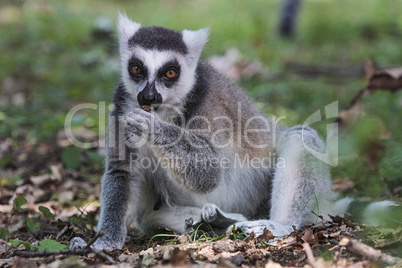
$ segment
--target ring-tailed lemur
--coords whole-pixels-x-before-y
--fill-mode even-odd
[[[208,29],[180,32],[160,27],[144,27],[119,14],[118,23],[122,79],[115,92],[113,102],[115,107],[110,116],[108,129],[106,170],[102,181],[101,212],[98,229],[107,232],[92,246],[99,249],[120,249],[124,245],[128,224],[133,223],[141,232],[148,233],[165,227],[179,233],[185,232],[186,220],[192,218],[194,222],[209,222],[217,228],[225,228],[234,223],[248,232],[261,233],[266,226],[276,237],[293,232],[293,227],[300,228],[310,220],[316,207],[322,211],[336,198],[331,189],[330,176],[328,166],[307,152],[304,145],[323,153],[326,146],[313,129],[300,126],[286,128],[265,117],[241,89],[199,58],[204,45],[208,38]],[[70,247],[76,247],[85,243],[79,238],[74,238]]]

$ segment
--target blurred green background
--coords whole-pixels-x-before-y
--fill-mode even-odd
[[[266,72],[255,77],[243,79],[240,83],[258,103],[265,112],[277,116],[285,116],[284,125],[302,124],[309,115],[335,101],[339,101],[340,109],[348,104],[357,91],[366,85],[362,66],[364,59],[373,59],[381,68],[402,67],[402,0],[307,0],[302,3],[295,37],[291,39],[280,38],[277,33],[280,8],[280,0],[240,0],[146,1],[66,0],[62,1],[40,0],[1,0],[0,5],[0,126],[2,185],[11,184],[16,180],[48,172],[50,163],[62,163],[67,170],[78,172],[81,178],[98,181],[102,172],[102,158],[94,148],[83,150],[60,144],[60,134],[63,130],[65,117],[73,105],[88,102],[98,104],[101,100],[109,104],[114,87],[119,81],[119,63],[115,30],[115,20],[118,12],[125,12],[132,19],[144,25],[158,25],[179,30],[211,27],[210,40],[203,51],[203,58],[224,54],[229,49],[235,47],[248,59],[261,61]],[[362,99],[365,107],[361,118],[342,132],[340,143],[341,164],[333,170],[333,178],[343,178],[354,183],[351,187],[344,187],[344,193],[363,197],[400,199],[402,194],[402,125],[402,93],[377,92]],[[99,127],[99,111],[86,109],[80,112],[73,118],[74,128],[91,132],[97,135]],[[320,70],[330,67],[334,72],[305,74],[303,65]],[[316,126],[325,137],[325,123]]]

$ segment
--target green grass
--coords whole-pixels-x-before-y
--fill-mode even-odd
[[[217,235],[212,228],[209,223],[200,223],[197,227],[191,234],[187,233],[182,235],[172,234],[156,234],[149,239],[147,246],[148,248],[151,247],[153,241],[157,239],[164,239],[163,244],[169,244],[184,243],[180,240],[188,240],[188,242],[213,242],[224,238],[228,235],[225,234],[221,235]],[[244,237],[244,233],[241,233],[242,237],[236,231],[237,238]],[[201,227],[205,228],[209,231],[202,230]]]
[[[267,68],[270,75],[258,77],[241,83],[267,114],[286,117],[283,123],[290,125],[303,123],[309,115],[338,99],[341,107],[345,106],[355,93],[366,84],[363,78],[347,79],[343,77],[301,77],[285,67],[287,62],[324,66],[359,66],[365,58],[374,59],[381,67],[402,66],[401,40],[402,36],[402,0],[373,0],[357,1],[341,0],[303,1],[296,38],[292,40],[285,40],[278,37],[276,31],[281,1],[254,0],[250,1],[233,0],[117,1],[79,1],[22,0],[18,1],[2,1],[0,8],[0,82],[15,81],[23,85],[21,92],[0,93],[3,100],[0,107],[0,138],[11,137],[15,143],[26,143],[36,147],[46,140],[55,139],[57,131],[63,128],[65,116],[70,108],[79,103],[105,101],[109,103],[113,89],[119,79],[119,63],[114,28],[117,11],[126,12],[132,19],[145,25],[159,25],[176,29],[197,29],[210,26],[210,40],[203,53],[203,58],[222,53],[235,46],[248,58],[260,60]],[[356,146],[359,158],[334,169],[334,176],[348,177],[357,183],[353,194],[374,197],[392,196],[389,185],[401,185],[401,175],[394,167],[401,163],[402,151],[390,149],[402,147],[402,127],[400,123],[402,112],[402,93],[392,94],[380,92],[365,97],[366,115],[356,126],[347,132],[341,142],[340,149],[346,154]],[[99,126],[97,112],[86,109],[75,120],[76,127],[93,129],[96,133]],[[373,143],[384,147],[374,164],[368,164],[365,158]],[[384,140],[370,134],[378,128],[378,124],[383,124],[391,134],[391,140]],[[22,94],[26,100],[22,105],[8,100],[17,94]],[[102,26],[108,33],[100,38],[97,34]],[[325,125],[317,125],[321,134],[325,136]],[[0,165],[6,166],[8,160],[1,160]]]

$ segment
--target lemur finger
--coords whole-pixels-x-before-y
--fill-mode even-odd
[[[202,207],[201,216],[202,220],[206,222],[212,222],[216,220],[217,216],[218,208],[216,205],[209,203],[205,205],[204,205],[203,209]]]
[[[155,113],[151,112],[144,111],[143,109],[139,108],[135,108],[133,111],[128,114],[128,116],[132,116],[143,117],[141,118],[152,120],[150,119],[155,119],[156,116]]]
[[[139,136],[143,136],[141,135],[145,134],[143,133],[148,131],[148,126],[145,124],[138,123],[136,124],[131,124],[126,130],[126,139],[131,137],[132,135],[133,134]]]

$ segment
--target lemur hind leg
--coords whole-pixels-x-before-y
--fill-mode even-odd
[[[219,209],[216,205],[211,203],[207,203],[207,204],[203,206],[202,211],[201,218],[203,222],[206,222],[211,224],[214,226],[221,228],[226,228],[236,221],[242,221],[247,219],[242,215],[237,213],[226,213]]]
[[[243,221],[248,220],[243,215],[235,213],[225,213],[214,204],[208,203],[202,208],[201,221],[194,224],[194,228],[207,232],[211,232],[214,234],[220,235],[225,233],[229,226],[239,221]]]
[[[331,190],[331,185],[329,169],[326,164],[309,153],[306,149],[306,146],[320,153],[325,153],[325,145],[316,132],[311,128],[299,126],[295,126],[286,130],[280,135],[277,147],[278,159],[281,158],[282,165],[276,165],[275,173],[272,185],[271,206],[269,220],[248,221],[236,223],[236,225],[243,228],[245,232],[249,233],[254,232],[260,235],[266,227],[276,236],[281,236],[286,235],[293,231],[294,227],[299,228],[308,223],[314,214],[311,212],[322,206],[322,208],[327,207],[327,203],[335,196]]]
[[[182,206],[172,206],[164,205],[156,210],[146,211],[140,218],[138,222],[138,228],[144,233],[148,233],[148,234],[157,232],[162,229],[166,228],[171,230],[177,233],[183,233],[187,230],[186,222],[191,219],[193,222],[201,220],[201,208],[196,207]]]
[[[177,233],[183,233],[189,231],[187,224],[192,225],[192,230],[201,229],[199,230],[209,231],[213,230],[214,233],[219,234],[224,233],[230,225],[238,221],[244,221],[247,219],[240,214],[232,213],[226,213],[221,210],[214,204],[208,203],[203,208],[195,207],[180,206],[170,207],[165,205],[156,210],[153,210],[144,214],[139,224],[140,229],[145,232],[150,232],[165,227]]]

